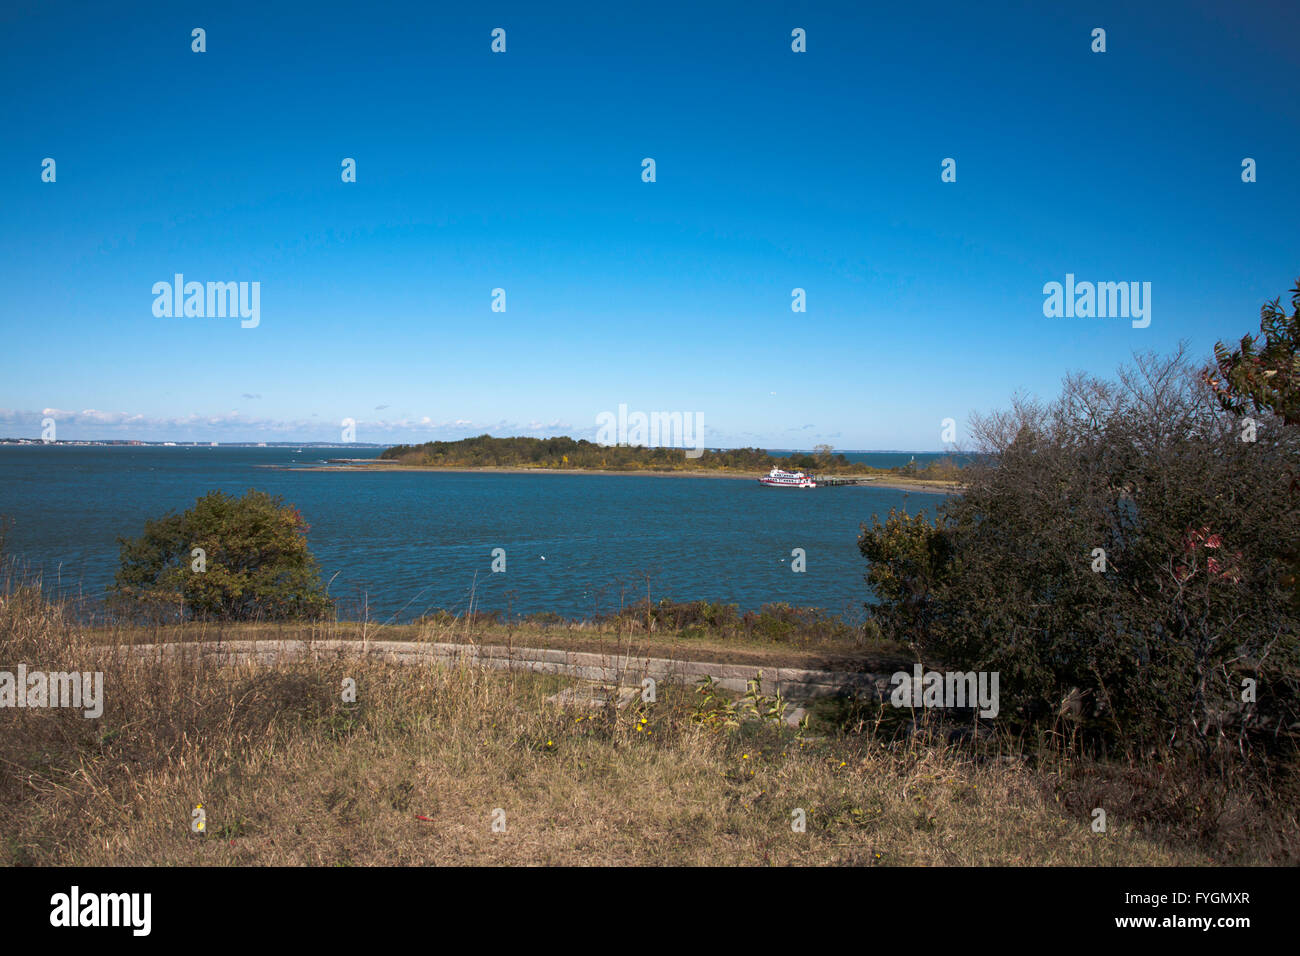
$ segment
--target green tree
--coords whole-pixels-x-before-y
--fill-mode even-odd
[[[1270,412],[1278,416],[1288,425],[1300,425],[1300,277],[1291,291],[1292,313],[1288,316],[1278,297],[1261,307],[1260,338],[1244,335],[1237,349],[1231,351],[1221,342],[1214,347],[1215,367],[1205,370],[1204,376],[1225,409],[1238,414],[1249,411]]]
[[[1214,347],[1215,366],[1205,369],[1203,376],[1224,408],[1235,414],[1274,414],[1288,427],[1300,427],[1300,281],[1299,277],[1291,292],[1292,313],[1288,316],[1278,297],[1261,307],[1260,337],[1244,336],[1238,348],[1232,352],[1221,342]],[[1278,542],[1288,565],[1282,575],[1282,586],[1291,592],[1293,604],[1300,609],[1300,541],[1293,535],[1290,540]],[[1294,467],[1288,493],[1292,498],[1300,493],[1300,470]]]
[[[143,534],[135,539],[119,538],[120,566],[110,591],[116,605],[133,611],[223,621],[321,619],[334,610],[306,541],[307,527],[297,509],[266,493],[251,489],[240,498],[215,491],[198,499],[192,509],[147,522]]]
[[[897,636],[921,657],[929,649],[935,592],[951,561],[951,541],[945,527],[921,514],[913,516],[892,509],[884,523],[873,519],[873,527],[863,526],[858,548],[868,563],[866,580],[879,602],[873,609],[877,625],[887,632]]]

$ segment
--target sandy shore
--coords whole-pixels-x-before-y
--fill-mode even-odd
[[[633,476],[665,478],[700,478],[756,481],[762,473],[725,472],[713,469],[662,471],[635,471],[573,468],[567,469],[536,468],[507,466],[451,467],[404,465],[375,459],[351,459],[330,464],[297,466],[271,465],[261,467],[300,471],[343,472],[367,471],[374,472],[413,472],[484,473],[570,476],[577,475]],[[866,484],[846,487],[876,487],[913,492],[936,494],[960,493],[961,486],[953,482],[914,480],[881,477],[870,479]]]

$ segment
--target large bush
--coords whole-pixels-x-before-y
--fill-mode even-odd
[[[316,619],[328,616],[333,609],[315,561],[306,546],[306,525],[297,509],[262,491],[250,490],[240,498],[215,491],[199,498],[191,510],[147,522],[142,536],[133,540],[119,539],[121,566],[110,589],[119,607],[170,616],[227,621]]]
[[[1261,307],[1259,337],[1244,336],[1236,350],[1230,350],[1224,343],[1217,343],[1214,349],[1215,364],[1203,371],[1203,378],[1225,410],[1247,416],[1263,412],[1279,416],[1285,425],[1300,427],[1300,277],[1291,290],[1292,313],[1288,316],[1278,297]],[[1292,542],[1286,554],[1287,566],[1282,585],[1290,590],[1293,603],[1300,610],[1300,542]],[[1290,494],[1300,496],[1300,467],[1296,467],[1290,487]]]
[[[870,607],[886,635],[909,645],[926,664],[1000,672],[1001,714],[1029,725],[1053,724],[1064,714],[1077,718],[1090,738],[1140,751],[1167,745],[1242,750],[1253,741],[1284,739],[1297,726],[1300,615],[1284,589],[1286,553],[1300,532],[1300,501],[1292,492],[1300,435],[1276,416],[1260,416],[1252,440],[1239,419],[1222,405],[1180,354],[1170,358],[1142,357],[1114,383],[1080,375],[1067,378],[1061,397],[1050,405],[1019,399],[1010,410],[973,420],[979,455],[965,471],[966,493],[945,503],[934,523],[897,514],[863,529],[859,548],[871,564],[866,577],[878,599]],[[1255,703],[1248,699],[1246,680],[1255,681]]]

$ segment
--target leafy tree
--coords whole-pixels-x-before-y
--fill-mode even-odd
[[[923,513],[913,516],[892,509],[884,523],[873,520],[873,529],[864,528],[859,543],[860,551],[870,564],[865,578],[880,602],[875,606],[875,617],[878,625],[889,632],[903,637],[903,641],[921,656],[930,644],[934,592],[951,561],[951,538],[944,527],[927,519]]]
[[[1222,342],[1214,346],[1215,366],[1203,374],[1224,408],[1240,415],[1250,410],[1276,414],[1288,425],[1300,425],[1300,277],[1291,291],[1292,313],[1288,316],[1278,297],[1261,307],[1260,339],[1245,335],[1236,350],[1230,351]]]
[[[319,619],[329,615],[334,607],[321,581],[318,566],[306,545],[307,527],[297,509],[266,493],[251,489],[240,498],[215,491],[199,498],[190,510],[147,522],[142,536],[132,540],[120,538],[120,567],[110,590],[118,605],[137,611],[152,611],[200,619],[225,621]]]
[[[1238,348],[1232,352],[1221,342],[1214,347],[1216,366],[1203,371],[1203,376],[1224,408],[1235,414],[1274,414],[1287,427],[1300,427],[1300,281],[1299,277],[1292,291],[1292,314],[1288,316],[1277,298],[1261,307],[1260,339],[1244,336]],[[1282,577],[1282,585],[1291,591],[1293,604],[1300,610],[1300,542],[1294,534],[1290,541],[1278,542],[1288,563]],[[1294,466],[1288,495],[1300,495],[1300,469]]]

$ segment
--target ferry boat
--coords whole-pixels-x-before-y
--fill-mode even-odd
[[[816,488],[816,483],[815,477],[801,471],[795,472],[789,472],[773,467],[767,476],[760,477],[757,481],[766,486],[808,488]]]

